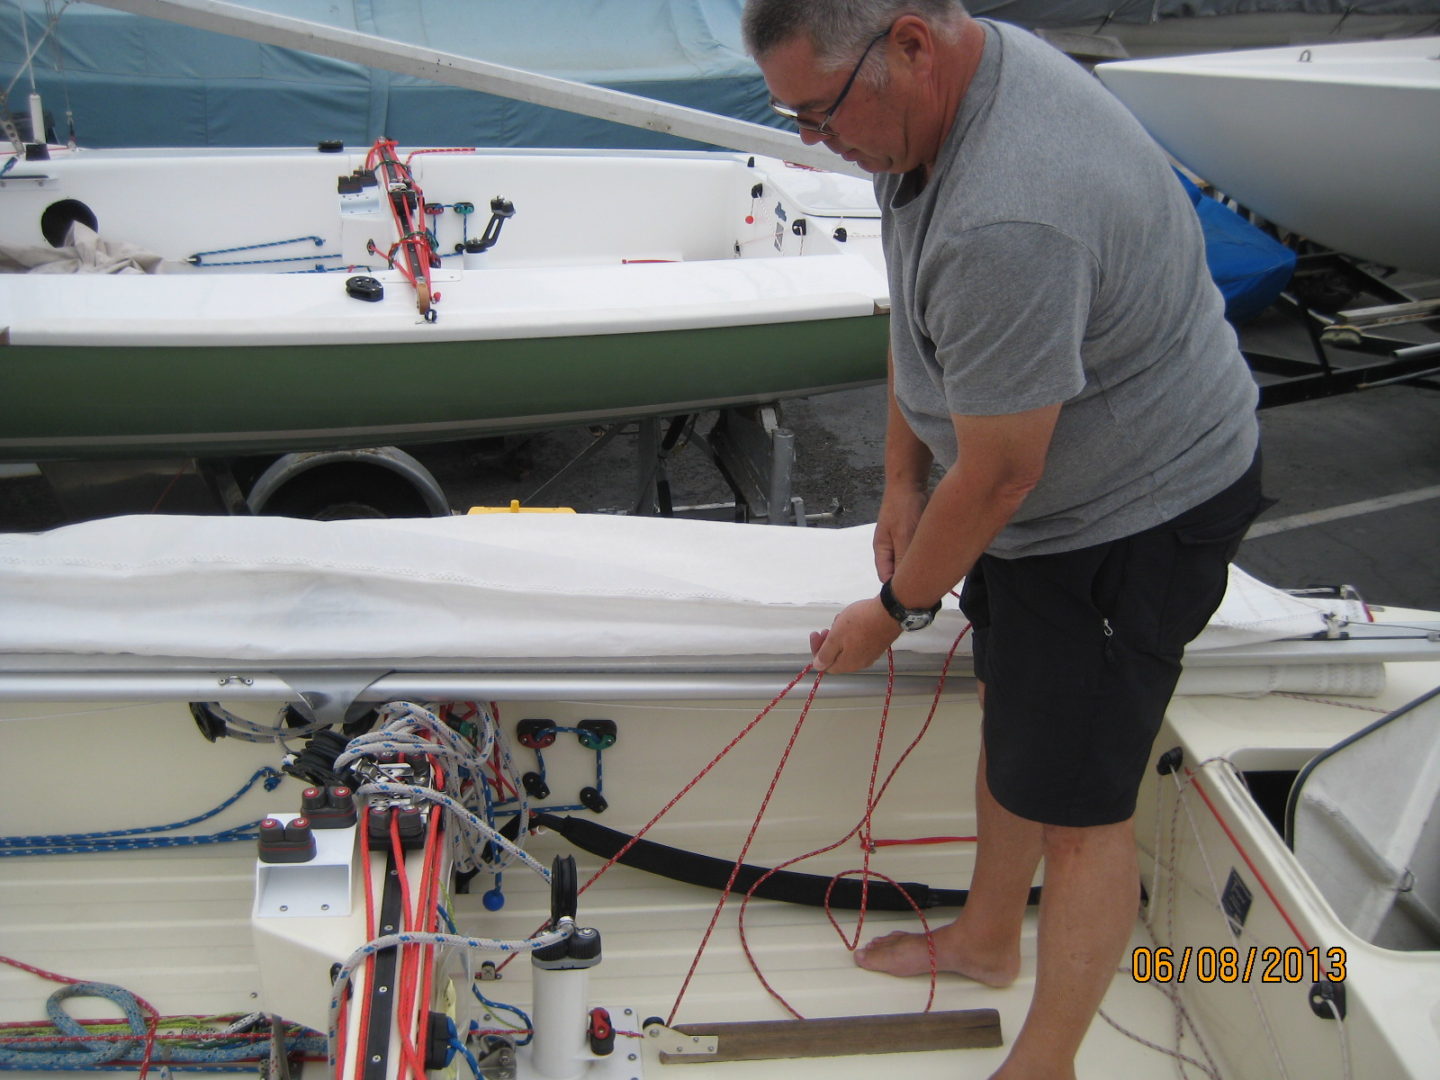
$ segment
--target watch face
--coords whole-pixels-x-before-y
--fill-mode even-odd
[[[922,629],[930,625],[933,620],[933,616],[929,611],[908,612],[899,622],[903,631],[913,631]]]

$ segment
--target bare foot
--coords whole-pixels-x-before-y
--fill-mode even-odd
[[[901,977],[928,975],[931,969],[929,952],[924,934],[896,931],[875,939],[855,951],[855,963],[862,968]],[[1019,970],[1019,955],[1013,955],[1007,960],[989,960],[976,956],[969,956],[941,930],[933,934],[937,971],[961,974],[991,987],[1003,988],[1014,982]]]

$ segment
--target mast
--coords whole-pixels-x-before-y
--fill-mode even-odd
[[[91,0],[102,6],[277,46],[335,58],[450,85],[737,150],[771,156],[820,169],[860,176],[867,175],[821,146],[807,146],[794,133],[665,102],[510,67],[279,14],[257,10],[223,0]]]

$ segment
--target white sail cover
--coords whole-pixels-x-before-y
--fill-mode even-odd
[[[438,519],[321,522],[281,518],[129,516],[79,524],[41,534],[0,534],[0,654],[121,655],[263,661],[448,658],[484,659],[805,656],[809,631],[825,628],[842,605],[877,592],[870,549],[872,528],[809,529],[602,515],[496,514]],[[1191,649],[1210,649],[1314,634],[1324,629],[1325,603],[1289,596],[1232,569],[1231,587],[1219,613]],[[896,650],[944,654],[966,623],[952,599],[930,630],[903,635]]]

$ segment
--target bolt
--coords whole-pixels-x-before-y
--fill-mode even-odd
[[[326,911],[330,910],[330,904],[321,904],[321,911]]]
[[[388,992],[388,986],[381,986],[377,988],[377,992],[383,994]]]
[[[278,909],[282,912],[288,911],[288,905],[281,904]]]

